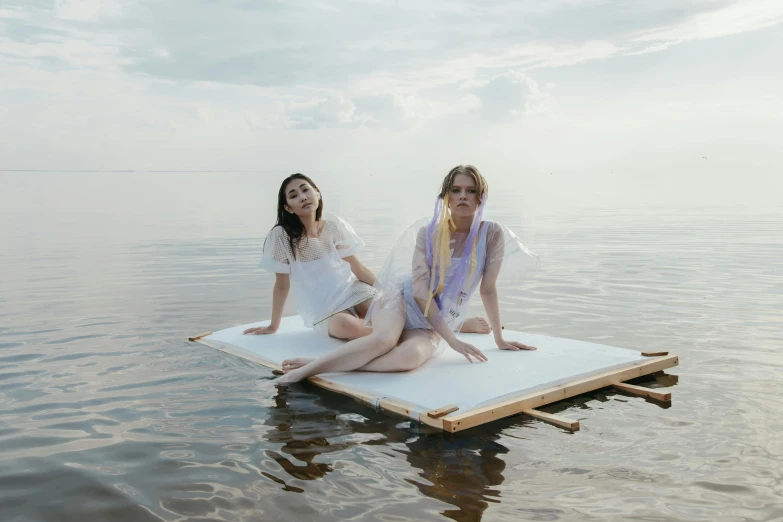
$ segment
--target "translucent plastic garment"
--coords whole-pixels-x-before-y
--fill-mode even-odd
[[[319,236],[315,238],[302,238],[296,248],[296,256],[292,250],[287,233],[279,225],[272,228],[265,241],[261,267],[272,272],[290,274],[291,286],[297,306],[297,313],[303,318],[305,326],[312,327],[324,321],[333,315],[372,298],[375,292],[371,286],[358,280],[352,272],[349,264],[344,258],[356,254],[365,244],[349,224],[337,216],[324,214],[321,221],[322,225]]]
[[[426,251],[426,237],[429,218],[423,218],[412,225],[403,235],[387,259],[374,284],[377,292],[366,317],[366,325],[372,326],[373,313],[380,309],[393,309],[405,314],[405,329],[432,329],[416,299],[426,302],[429,297],[431,269]],[[458,332],[466,318],[470,298],[478,287],[484,275],[488,273],[500,275],[512,271],[515,278],[539,270],[539,260],[512,231],[497,222],[487,220],[480,223],[476,243],[476,264],[472,275],[466,278],[456,299],[440,299],[438,305],[440,312],[437,320],[445,320],[452,331]],[[470,246],[466,250],[465,245],[468,233],[451,232],[450,243],[452,261],[446,273],[447,285],[463,255],[470,255]]]

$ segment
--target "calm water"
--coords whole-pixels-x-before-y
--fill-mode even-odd
[[[270,313],[272,276],[256,268],[264,232],[271,223],[279,174],[0,174],[0,521],[282,520],[405,520],[697,520],[702,521],[783,520],[783,355],[783,209],[671,209],[534,213],[524,195],[495,188],[490,201],[493,217],[515,228],[541,256],[544,272],[507,292],[503,307],[504,324],[518,329],[639,349],[663,349],[681,355],[678,384],[664,378],[649,385],[671,387],[675,401],[667,408],[604,389],[545,409],[581,420],[582,431],[572,434],[524,417],[514,417],[453,436],[443,435],[307,385],[278,391],[268,370],[183,340],[187,335],[262,319]],[[429,212],[439,176],[421,176],[419,192],[382,174],[364,174],[361,189],[338,173],[317,173],[329,209],[348,219],[369,244],[361,259],[377,272],[393,240],[410,221]]]

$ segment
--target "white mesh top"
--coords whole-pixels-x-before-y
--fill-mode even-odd
[[[276,226],[272,229],[265,240],[261,267],[275,273],[287,273],[291,275],[291,285],[297,305],[297,312],[303,319],[306,326],[311,327],[346,309],[372,298],[375,292],[373,287],[358,280],[352,272],[349,264],[344,258],[355,254],[365,244],[349,224],[340,218],[330,214],[323,214],[321,222],[321,229],[318,237],[301,239],[296,248],[296,256],[291,249],[288,235],[281,226]]]

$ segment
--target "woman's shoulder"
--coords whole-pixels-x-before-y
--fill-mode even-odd
[[[345,221],[335,215],[329,214],[324,214],[321,219],[325,227],[333,228],[337,226]]]
[[[499,232],[503,230],[503,225],[496,221],[492,220],[484,219],[486,220],[482,220],[482,225],[487,231],[487,233],[495,233]]]
[[[336,215],[324,213],[321,219],[322,224],[321,237],[338,238],[344,235],[346,230],[351,231],[352,229],[348,223]]]
[[[279,238],[288,239],[288,234],[282,226],[276,223],[270,230],[267,236],[270,239],[275,239]]]
[[[347,228],[351,229],[350,224],[342,218],[334,214],[324,212],[320,220],[324,223],[324,227],[329,229],[336,230],[340,228]]]

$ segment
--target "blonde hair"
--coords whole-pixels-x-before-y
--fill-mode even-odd
[[[450,237],[456,226],[451,218],[449,207],[449,196],[456,176],[462,174],[471,177],[475,182],[479,201],[483,204],[488,193],[488,184],[477,168],[471,165],[457,165],[444,178],[439,196],[439,207],[436,214],[433,218],[434,229],[432,233],[432,263],[430,275],[429,295],[424,312],[426,318],[434,296],[444,291],[446,273],[451,264]],[[474,276],[476,265],[477,244],[479,236],[476,232],[471,247],[469,280]]]

